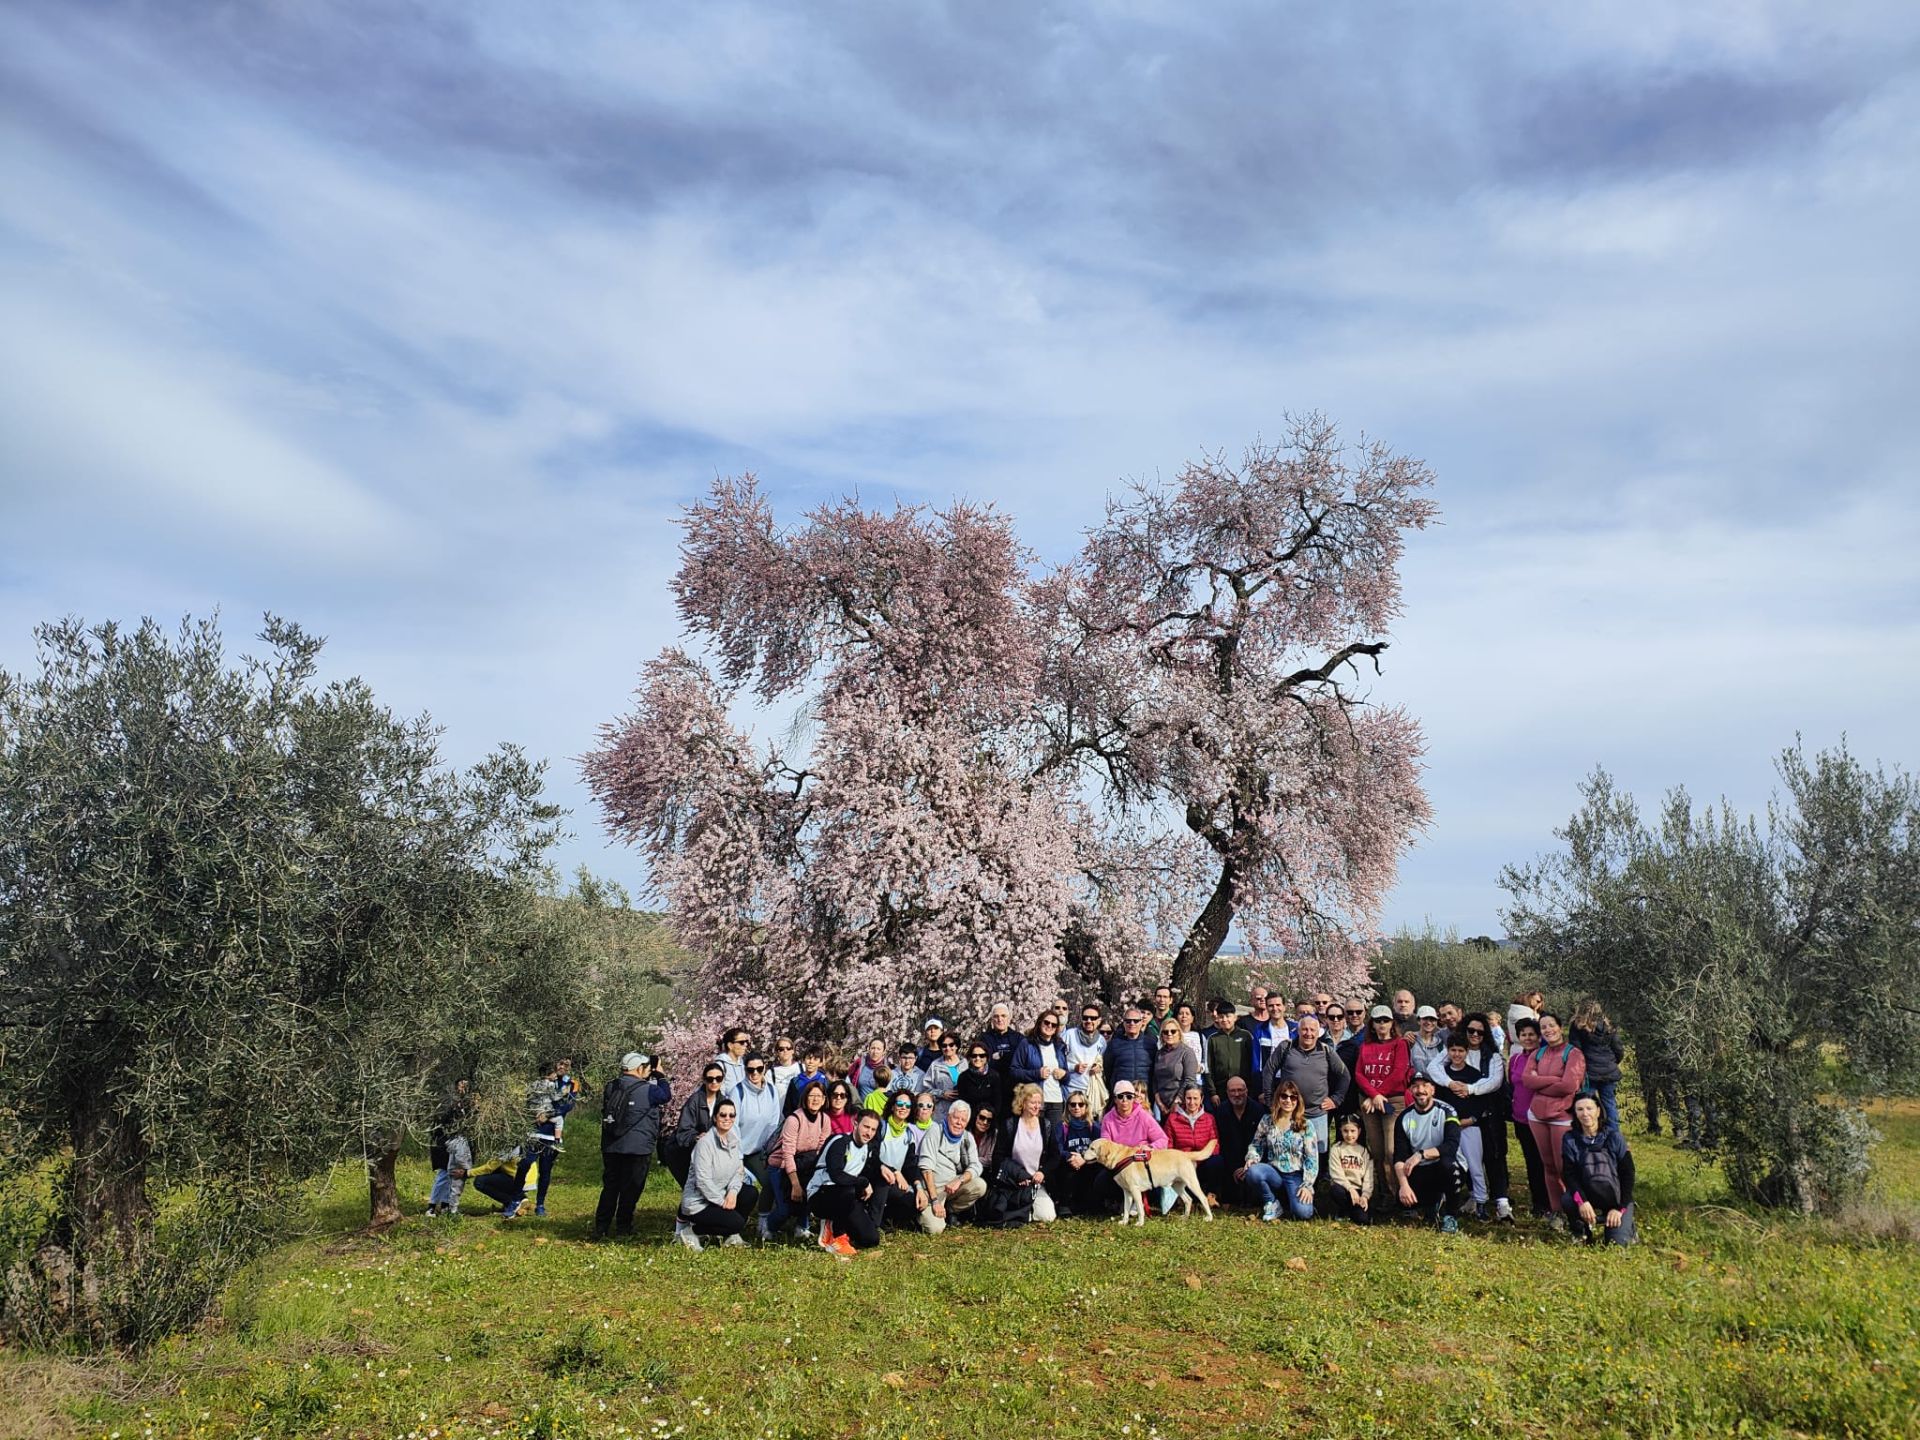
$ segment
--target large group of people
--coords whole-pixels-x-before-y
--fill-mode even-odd
[[[1003,1003],[969,1041],[933,1017],[919,1036],[893,1045],[878,1038],[855,1056],[781,1035],[762,1048],[744,1027],[726,1029],[678,1111],[651,1055],[631,1051],[599,1097],[603,1183],[592,1234],[602,1239],[627,1235],[657,1154],[681,1189],[673,1237],[683,1245],[769,1243],[789,1235],[845,1257],[880,1245],[889,1229],[940,1235],[951,1225],[1012,1226],[1122,1213],[1125,1191],[1164,1213],[1176,1202],[1175,1188],[1139,1178],[1173,1170],[1196,1175],[1207,1200],[1275,1223],[1325,1218],[1361,1225],[1408,1217],[1452,1233],[1463,1221],[1512,1222],[1517,1205],[1582,1239],[1625,1245],[1635,1240],[1633,1159],[1618,1122],[1621,1041],[1597,1003],[1583,1002],[1569,1024],[1531,991],[1499,1012],[1421,1004],[1405,989],[1379,1004],[1316,993],[1295,1002],[1257,985],[1244,1008],[1223,996],[1200,1012],[1165,986],[1112,1014],[1102,1004],[1048,1006],[1023,1033]],[[456,1213],[465,1182],[499,1203],[505,1216],[544,1215],[547,1184],[581,1086],[560,1060],[533,1087],[533,1125],[525,1143],[486,1165],[474,1164],[460,1096],[442,1116],[430,1213]],[[1151,1161],[1159,1150],[1179,1152],[1178,1166]],[[1524,1188],[1508,1163],[1518,1147]]]

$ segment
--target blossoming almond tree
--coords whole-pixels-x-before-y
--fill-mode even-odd
[[[1171,486],[1113,506],[1072,563],[1040,572],[1002,515],[970,505],[873,513],[841,500],[783,532],[751,476],[721,482],[689,512],[676,593],[682,616],[713,668],[676,648],[646,667],[632,713],[609,726],[584,768],[613,833],[642,847],[683,942],[701,958],[692,1018],[670,1038],[685,1060],[710,1047],[722,1023],[790,1027],[825,1038],[907,1034],[928,1013],[970,1024],[1001,998],[1025,1014],[1072,984],[1114,996],[1165,970],[1154,949],[1179,942],[1174,979],[1193,995],[1236,918],[1250,939],[1318,950],[1327,979],[1352,979],[1400,851],[1428,813],[1418,782],[1419,729],[1405,713],[1373,706],[1353,685],[1360,661],[1376,662],[1397,603],[1401,532],[1430,520],[1425,468],[1375,447],[1343,451],[1330,427],[1309,421],[1282,448],[1252,447],[1238,467],[1216,460],[1189,467]],[[805,753],[755,746],[727,712],[743,691],[767,702],[805,696],[814,725]]]

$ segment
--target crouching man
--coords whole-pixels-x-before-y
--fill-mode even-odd
[[[969,1130],[972,1109],[964,1100],[955,1100],[950,1106],[944,1123],[930,1128],[920,1141],[918,1182],[927,1194],[929,1203],[918,1211],[921,1228],[929,1235],[941,1235],[949,1221],[971,1209],[987,1192],[976,1144]]]

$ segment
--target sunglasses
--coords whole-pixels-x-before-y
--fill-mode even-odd
[[[974,1060],[984,1060],[988,1058],[986,1052],[982,1051],[974,1051],[968,1053],[968,1058]]]
[[[1069,1101],[1068,1109],[1088,1109],[1088,1103],[1083,1100]]]
[[[714,1084],[721,1083],[724,1077],[719,1074],[708,1074],[703,1076],[704,1083]]]
[[[893,1102],[892,1108],[898,1110],[908,1110],[912,1108],[912,1102],[904,1100]]]
[[[958,1046],[956,1041],[948,1040],[943,1040],[941,1043],[941,1049],[950,1049],[957,1050]]]
[[[789,1054],[793,1053],[793,1047],[786,1045],[776,1046],[776,1053]]]
[[[1058,1028],[1058,1021],[1047,1020],[1041,1022],[1040,1027],[1043,1030],[1053,1030]]]
[[[1465,1033],[1469,1035],[1483,1035],[1487,1032],[1483,1026],[1466,1026]]]
[[[1330,1008],[1325,1012],[1329,1018],[1344,1018],[1345,1011],[1338,1008]]]
[[[1084,1014],[1081,1018],[1084,1022],[1096,1024],[1100,1021],[1101,1017],[1098,1012]]]
[[[757,1064],[750,1064],[745,1067],[745,1073],[750,1074],[760,1074],[765,1072],[766,1066]]]
[[[1160,1032],[1165,1038],[1177,1038],[1181,1032],[1173,1029],[1165,1029]]]

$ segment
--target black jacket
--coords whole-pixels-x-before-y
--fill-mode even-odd
[[[622,1072],[607,1083],[601,1095],[601,1146],[603,1154],[643,1156],[653,1154],[658,1137],[661,1105],[670,1100],[672,1087],[660,1076],[647,1081]]]
[[[1589,1085],[1617,1084],[1621,1079],[1620,1062],[1625,1051],[1617,1030],[1609,1026],[1595,1032],[1576,1026],[1570,1029],[1568,1037],[1582,1052],[1586,1062],[1586,1080]]]
[[[714,1127],[713,1111],[721,1100],[727,1098],[724,1093],[716,1094],[712,1106],[708,1105],[703,1087],[694,1091],[682,1105],[672,1136],[673,1144],[680,1150],[690,1154],[700,1137]]]
[[[1009,1117],[1001,1127],[990,1178],[994,1184],[1008,1186],[1021,1185],[1032,1177],[1014,1156],[1013,1147],[1017,1118]],[[1059,1141],[1060,1126],[1046,1124],[1043,1118],[1040,1122],[1042,1137],[1041,1174],[1051,1180],[1057,1180],[1059,1170],[1064,1163]]]
[[[997,1117],[1004,1117],[1006,1107],[1002,1091],[1003,1078],[990,1068],[983,1072],[975,1070],[970,1066],[960,1074],[955,1086],[957,1097],[967,1103],[974,1114],[978,1114],[983,1105],[992,1109]]]

